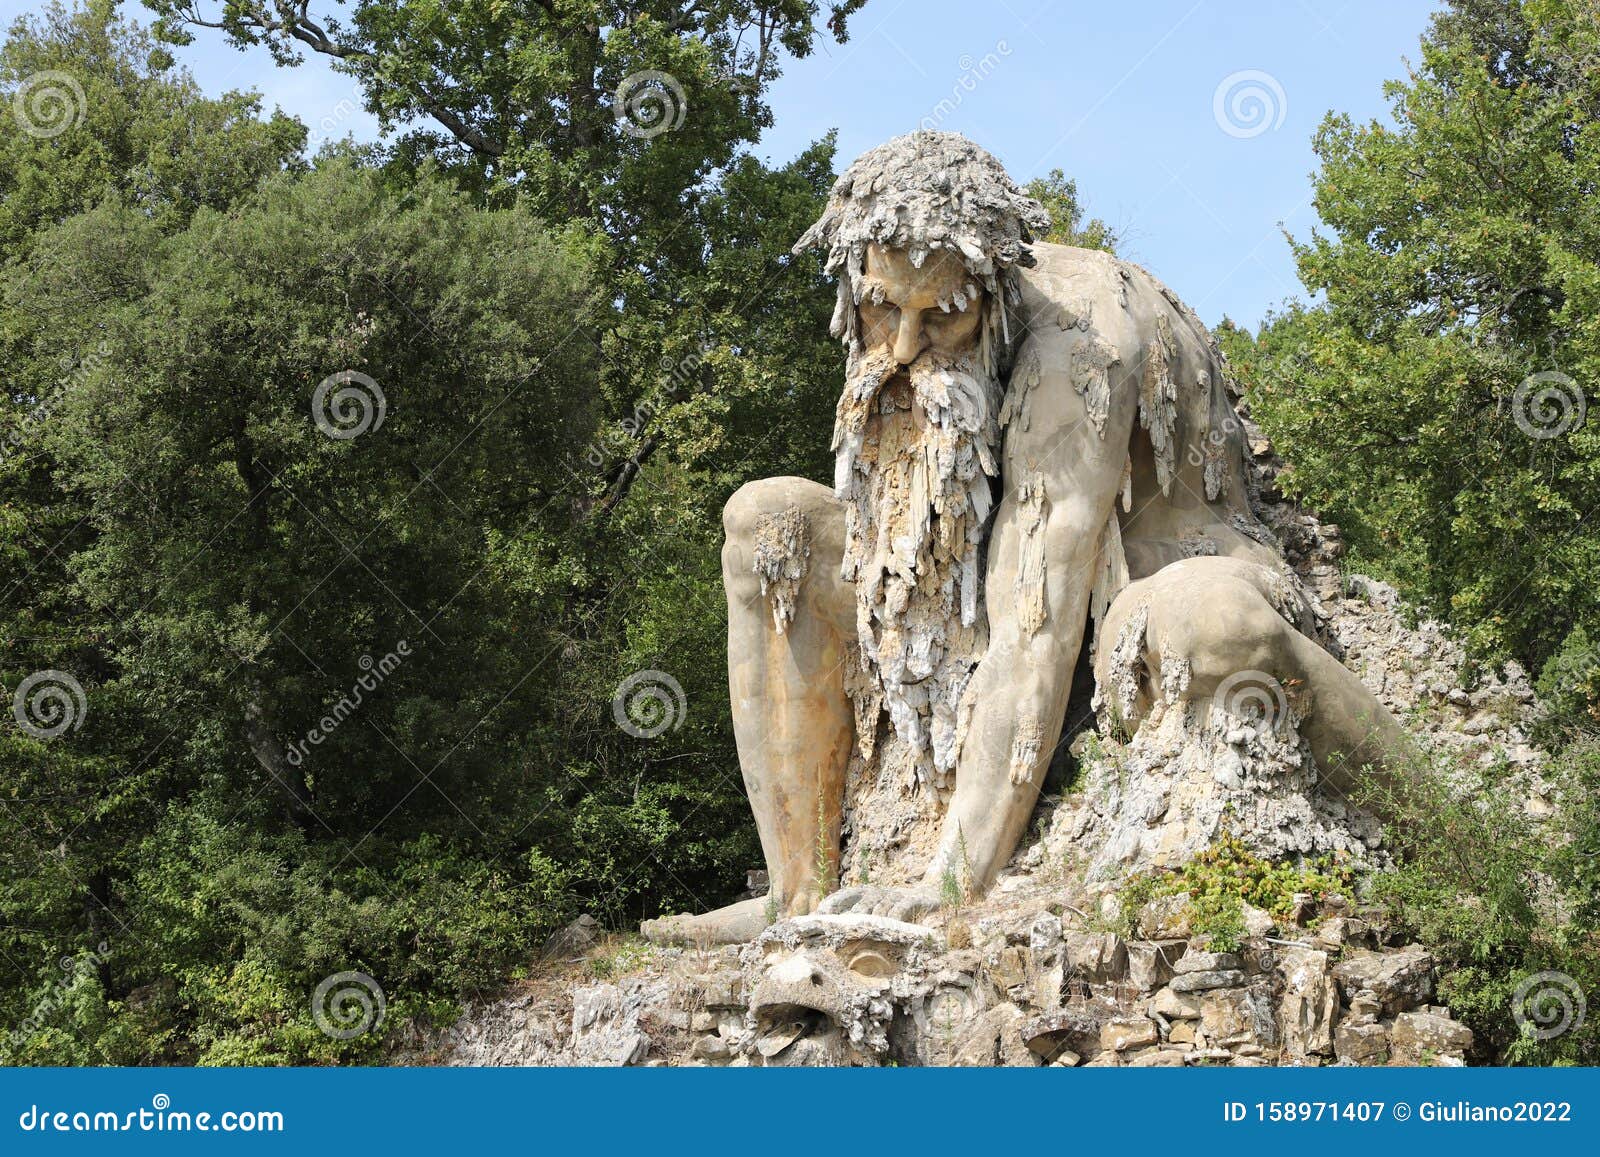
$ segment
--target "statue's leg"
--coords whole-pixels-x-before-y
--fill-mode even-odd
[[[1207,700],[1240,676],[1255,672],[1282,687],[1286,704],[1303,714],[1299,727],[1312,748],[1325,784],[1338,794],[1349,794],[1365,767],[1384,777],[1404,766],[1411,742],[1397,721],[1355,675],[1286,618],[1305,615],[1279,576],[1259,564],[1223,557],[1200,557],[1173,564],[1123,590],[1108,612],[1096,657],[1096,680],[1105,688],[1115,645],[1131,616],[1142,609],[1147,619],[1143,659],[1153,680],[1161,680],[1163,655],[1188,663],[1188,685],[1181,698]],[[1152,686],[1140,700],[1147,704],[1161,689]]]
[[[799,478],[776,478],[748,484],[735,493],[724,509],[723,573],[729,613],[728,653],[731,706],[740,763],[770,878],[771,898],[751,900],[699,916],[672,917],[647,923],[643,932],[653,940],[733,944],[754,938],[773,916],[809,913],[836,882],[845,775],[854,737],[853,711],[844,690],[845,665],[854,629],[854,592],[840,577],[844,528],[842,507],[825,486]],[[795,569],[803,571],[797,581],[785,577]],[[760,567],[769,572],[766,592]]]

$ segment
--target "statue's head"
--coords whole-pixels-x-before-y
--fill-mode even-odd
[[[825,247],[827,271],[839,277],[839,298],[831,329],[846,342],[853,364],[865,355],[891,354],[898,365],[910,365],[926,351],[947,360],[973,360],[975,369],[992,378],[999,375],[1011,341],[1007,310],[1018,302],[1015,269],[1034,264],[1028,243],[1050,223],[1043,207],[1017,187],[993,155],[956,133],[921,131],[898,137],[861,155],[836,182],[822,217],[803,235],[794,249]]]

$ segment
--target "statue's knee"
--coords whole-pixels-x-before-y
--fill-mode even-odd
[[[1243,669],[1276,670],[1290,654],[1288,635],[1294,630],[1260,593],[1246,586],[1230,584],[1211,593],[1206,600],[1202,612],[1193,617],[1190,624],[1196,668],[1221,677]]]

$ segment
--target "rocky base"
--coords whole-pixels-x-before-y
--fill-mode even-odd
[[[868,916],[809,916],[774,924],[755,944],[712,951],[653,949],[634,973],[607,983],[533,984],[528,991],[477,1010],[412,1059],[454,1064],[799,1066],[832,1065],[1098,1066],[1265,1065],[1462,1065],[1473,1046],[1472,1033],[1434,1001],[1434,961],[1421,947],[1393,945],[1379,926],[1338,901],[1318,906],[1308,897],[1296,920],[1281,928],[1262,912],[1249,912],[1253,932],[1235,952],[1211,951],[1203,937],[1188,937],[1183,911],[1153,904],[1140,919],[1136,938],[1124,939],[1072,905],[1049,902],[1041,890],[1016,885],[1011,894],[928,927]]]

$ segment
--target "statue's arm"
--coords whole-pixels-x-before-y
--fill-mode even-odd
[[[986,594],[990,644],[970,684],[971,712],[957,768],[955,790],[937,854],[927,869],[925,883],[938,888],[952,870],[964,886],[981,893],[1014,851],[1028,821],[1064,721],[1075,664],[1082,644],[1098,564],[1100,539],[1120,489],[1136,405],[1137,388],[1129,367],[1111,366],[1108,410],[1102,432],[1068,378],[1069,350],[1046,351],[1043,374],[1034,389],[1027,428],[1007,430],[1003,472],[1004,492],[989,541]]]

